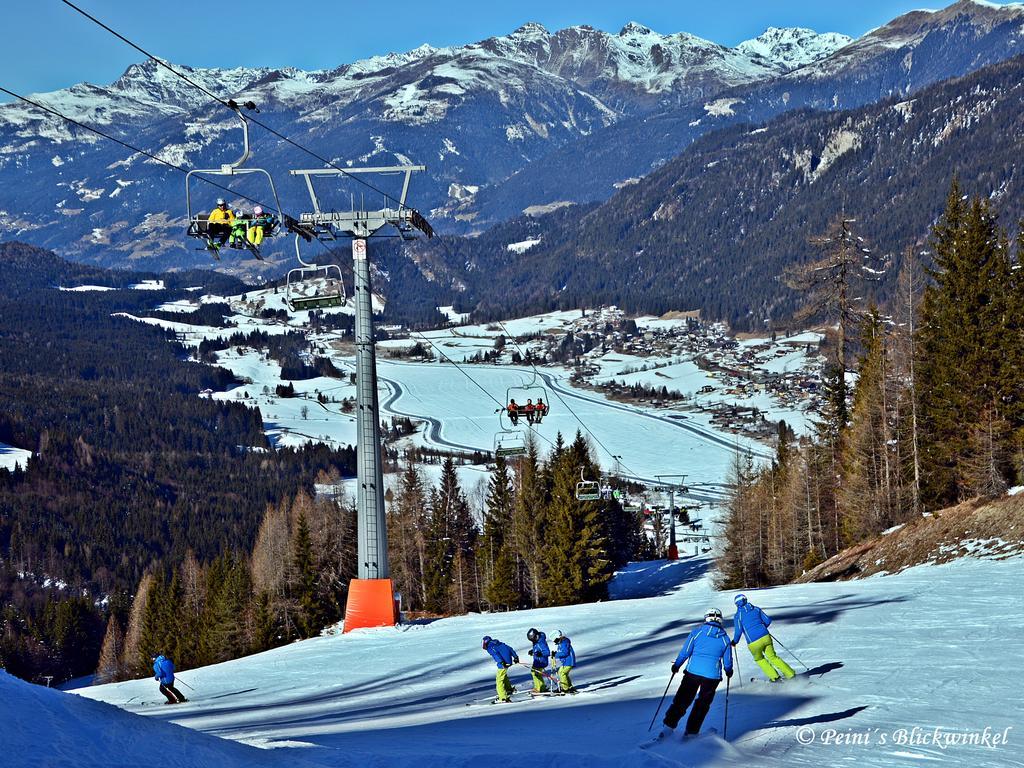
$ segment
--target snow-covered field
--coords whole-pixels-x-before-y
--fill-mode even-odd
[[[681,413],[614,402],[596,393],[570,386],[566,369],[546,366],[539,371],[508,365],[471,365],[460,369],[447,362],[419,363],[389,359],[384,354],[377,359],[382,417],[408,416],[426,423],[408,442],[429,447],[471,451],[493,451],[496,434],[503,429],[496,412],[514,387],[533,386],[552,408],[550,414],[533,430],[542,453],[547,453],[559,432],[568,440],[579,430],[590,437],[596,457],[605,469],[616,467],[622,475],[654,482],[657,475],[686,473],[687,483],[708,485],[695,497],[717,497],[736,449],[767,457],[769,449],[751,440],[721,431],[702,413]],[[218,363],[246,382],[230,391],[211,395],[219,399],[238,400],[260,408],[266,432],[275,445],[298,445],[313,440],[336,446],[354,445],[356,435],[354,414],[342,412],[340,401],[355,395],[346,375],[355,369],[351,348],[338,348],[339,335],[327,333],[314,339],[345,375],[342,379],[320,378],[294,382],[296,398],[280,398],[274,390],[280,382],[280,366],[257,350],[232,348],[218,353]],[[442,329],[379,345],[382,349],[406,347],[425,337],[456,361],[492,347],[495,338],[503,334],[562,333],[581,317],[578,311],[563,311],[509,321],[503,324]],[[282,297],[267,290],[228,300],[236,311],[231,317],[235,327],[215,328],[185,323],[190,303],[178,301],[161,307],[182,313],[182,321],[124,315],[174,331],[185,345],[197,346],[203,338],[221,338],[258,329],[274,334],[303,328],[305,319],[293,315],[287,323],[255,317],[262,308],[276,308]],[[321,405],[315,397],[321,393],[336,401]],[[192,307],[217,298],[203,295]]]
[[[17,465],[26,470],[28,460],[32,456],[32,452],[27,450],[14,447],[4,443],[0,442],[0,469],[14,470]]]
[[[208,734],[276,750],[219,754],[217,765],[447,766],[514,765],[575,766],[754,765],[818,768],[839,765],[877,768],[930,765],[1005,768],[1024,765],[1022,654],[1024,650],[1024,614],[1012,608],[1012,595],[1019,593],[1022,557],[999,561],[969,558],[861,581],[786,586],[746,593],[774,617],[773,632],[792,651],[777,649],[802,674],[793,652],[812,671],[777,687],[749,680],[760,675],[743,645],[738,648],[739,673],[729,687],[728,745],[713,738],[686,745],[673,741],[645,751],[639,748],[670,674],[669,664],[707,606],[718,606],[731,618],[731,594],[715,592],[706,558],[634,564],[612,584],[617,600],[597,604],[469,616],[313,639],[243,659],[181,674],[193,701],[173,708],[155,705],[161,698],[152,679],[81,689],[80,695],[109,702],[147,717],[140,725],[97,709],[71,766],[138,764],[134,754],[164,754],[176,764],[195,765],[192,746],[212,755],[212,742],[149,729],[155,720],[171,721]],[[579,656],[574,680],[595,689],[571,698],[552,698],[501,705],[465,706],[492,694],[494,666],[479,645],[485,633],[511,643],[523,655],[529,626],[570,635]],[[0,701],[10,766],[64,765],[43,760],[53,744],[65,745],[82,719],[54,715],[59,693],[32,699],[6,691]],[[722,731],[727,690],[723,683],[704,726]],[[115,762],[99,762],[97,744],[104,740]],[[522,688],[529,674],[521,668],[513,676]],[[122,744],[121,733],[138,734]]]
[[[722,483],[736,447],[760,454],[765,449],[754,442],[716,431],[698,414],[678,414],[615,403],[593,393],[569,387],[565,370],[542,368],[540,383],[552,411],[534,431],[542,452],[547,452],[559,431],[569,440],[579,430],[587,434],[580,422],[597,436],[596,455],[602,465],[610,469],[619,455],[623,474],[651,479],[661,474],[687,473],[687,483]],[[433,421],[425,436],[431,444],[491,450],[499,423],[495,412],[509,388],[532,384],[534,372],[510,366],[475,365],[467,369],[472,381],[448,363],[423,364],[378,360],[379,377],[392,391],[382,399],[384,413],[403,413]]]

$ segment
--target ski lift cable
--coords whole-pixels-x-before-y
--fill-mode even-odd
[[[579,423],[591,438],[615,461],[632,475],[637,476],[635,472],[620,459],[616,459],[616,454],[613,454],[587,426],[575,411],[569,405],[559,392],[558,388],[553,386],[552,390],[558,398],[561,403]],[[530,363],[536,377],[542,377],[539,370],[532,360],[523,350],[501,321],[496,322],[520,353],[524,360]]]
[[[67,116],[52,108],[0,86],[0,91],[10,96],[101,137],[109,140],[131,151],[149,158],[167,167],[182,173],[188,173],[187,169],[170,162],[146,150],[137,147],[100,130]],[[197,175],[196,178],[234,196],[239,197],[255,205],[270,208],[275,207],[231,189],[209,178]]]
[[[154,55],[69,0],[60,0],[67,6],[105,30],[142,54],[223,106],[237,113],[238,105],[231,101],[223,99],[161,59]],[[280,139],[299,149],[366,187],[403,208],[402,202],[379,188],[306,147],[251,115],[246,115],[246,119],[266,130]]]

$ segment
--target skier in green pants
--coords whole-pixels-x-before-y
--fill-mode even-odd
[[[519,657],[511,647],[503,642],[485,635],[482,639],[482,647],[492,658],[496,663],[498,670],[496,676],[496,690],[499,702],[509,702],[515,689],[508,677],[508,669],[514,664],[520,664]]]
[[[779,681],[781,675],[788,679],[796,676],[794,670],[776,654],[768,627],[772,620],[760,608],[749,603],[745,595],[740,594],[735,597],[736,613],[734,619],[734,635],[731,643],[734,648],[742,635],[746,636],[748,647],[755,661],[771,682]]]
[[[557,669],[560,692],[564,694],[575,694],[577,691],[572,682],[570,676],[571,671],[576,664],[576,656],[570,640],[559,629],[555,638],[556,648],[552,655],[554,660],[559,664]]]
[[[545,678],[551,652],[544,633],[534,628],[529,628],[527,635],[528,640],[533,644],[530,653],[533,659],[531,670],[534,691],[538,693],[545,693],[549,691]]]

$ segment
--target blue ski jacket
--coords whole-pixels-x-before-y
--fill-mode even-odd
[[[563,636],[558,642],[553,657],[558,660],[561,666],[572,667],[576,667],[576,656],[569,638]]]
[[[153,666],[155,677],[162,685],[173,685],[174,681],[174,665],[171,659],[160,654],[154,661]]]
[[[519,662],[519,658],[513,649],[509,646],[496,639],[492,639],[486,646],[487,651],[495,661],[498,668],[503,668]]]
[[[538,639],[534,644],[530,652],[533,659],[533,667],[543,669],[548,666],[548,662],[551,652],[547,642],[545,633],[541,632]]]
[[[746,634],[747,644],[753,643],[770,633],[768,629],[772,620],[758,607],[746,602],[742,606],[738,606],[734,618],[734,628],[733,643],[738,642],[742,634]]]
[[[706,678],[721,680],[723,664],[726,671],[732,673],[732,654],[728,635],[719,624],[706,623],[691,632],[676,659],[676,665],[680,666],[689,659],[687,671],[694,675]]]

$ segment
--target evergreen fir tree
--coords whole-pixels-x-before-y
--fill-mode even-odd
[[[545,480],[545,471],[540,463],[536,441],[531,437],[527,443],[527,454],[517,461],[516,469],[518,485],[515,501],[512,527],[514,535],[513,543],[521,568],[521,586],[519,590],[535,606],[540,604],[540,584],[545,572],[544,550],[547,540],[547,506],[548,490]],[[557,442],[561,441],[560,435]]]
[[[606,595],[607,584],[613,571],[608,555],[600,511],[602,503],[579,501],[575,493],[581,467],[594,474],[586,444],[581,434],[577,433],[573,445],[562,452],[558,459],[551,462],[553,483],[547,517],[548,523],[547,532],[546,567],[541,583],[542,602],[547,605],[562,605],[597,599]]]
[[[298,608],[297,624],[304,637],[312,637],[318,635],[325,623],[324,612],[317,590],[317,578],[309,528],[305,512],[300,512],[298,519],[292,545],[291,573],[292,593]]]
[[[485,562],[485,598],[492,607],[514,608],[520,604],[522,598],[518,590],[516,567],[512,541],[513,531],[514,493],[507,463],[503,457],[497,457],[495,469],[490,478],[484,516],[483,532],[477,557]]]
[[[972,454],[971,436],[990,407],[1000,409],[1005,405],[1018,414],[1023,372],[1015,365],[1020,359],[1020,337],[1015,331],[1019,303],[1007,240],[987,202],[976,198],[968,205],[962,200],[957,182],[953,183],[944,215],[933,230],[932,243],[934,258],[931,283],[926,289],[923,304],[917,389],[920,395],[922,496],[928,507],[944,506],[972,494],[960,465]],[[1021,424],[1009,422],[1007,430],[999,430],[998,454],[1010,453],[1009,437]],[[993,423],[1003,421],[1002,412],[992,414]]]

